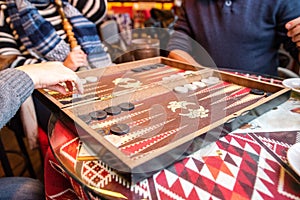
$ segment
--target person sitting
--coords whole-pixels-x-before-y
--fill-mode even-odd
[[[8,55],[15,54],[19,56],[7,67],[16,67],[22,65],[50,61],[58,61],[63,62],[65,66],[75,71],[80,67],[87,65],[94,68],[107,66],[111,64],[110,56],[104,51],[104,47],[99,37],[96,25],[100,23],[100,20],[106,12],[106,0],[101,0],[99,3],[94,0],[82,0],[76,1],[72,4],[65,0],[44,0],[40,1],[28,0],[18,1],[8,0],[5,2],[1,2],[1,12],[4,14],[0,15],[2,23],[0,30],[1,34],[0,39],[0,55]],[[78,45],[72,46],[72,42],[68,37],[73,35]]]
[[[60,62],[50,62],[46,63],[35,64],[7,69],[0,71],[0,107],[1,111],[0,116],[0,129],[14,116],[21,105],[32,93],[35,89],[42,88],[46,88],[60,92],[65,94],[69,91],[73,91],[73,84],[79,93],[83,93],[83,87],[79,78],[76,73],[66,67]],[[0,180],[0,199],[13,199],[20,200],[24,199],[39,200],[45,199],[44,188],[43,184],[38,180],[27,177],[2,177]],[[66,86],[69,86],[67,90],[62,84],[64,82]]]
[[[80,0],[76,1],[58,0],[42,0],[38,1],[32,0],[24,0],[20,1],[12,0],[8,0],[0,2],[0,39],[0,55],[16,55],[16,58],[6,67],[10,68],[17,67],[22,65],[52,61],[60,61],[67,67],[74,71],[86,69],[105,67],[112,64],[110,56],[105,50],[104,46],[100,39],[97,27],[106,13],[107,4],[107,0]],[[35,148],[39,145],[37,140],[38,126],[46,133],[48,130],[48,123],[51,112],[40,101],[35,98],[29,98],[21,108],[21,115],[28,113],[36,113],[36,115],[25,116],[21,116],[25,133],[28,137],[31,148]]]
[[[266,1],[234,1],[230,0],[222,1],[209,1],[183,0],[179,17],[174,27],[174,31],[168,45],[169,57],[191,63],[191,64],[222,68],[268,75],[274,76],[278,75],[277,69],[279,64],[278,53],[281,43],[294,59],[299,60],[299,48],[300,18],[300,1],[296,0],[285,1],[279,0],[274,1],[270,0]],[[214,63],[212,64],[211,60],[201,55],[201,50],[191,47],[196,44],[202,47],[207,53],[202,55],[209,55]]]

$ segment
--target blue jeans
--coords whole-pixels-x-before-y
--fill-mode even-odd
[[[0,180],[0,199],[7,200],[41,200],[45,199],[44,191],[44,187],[42,183],[39,180],[27,177],[1,177]]]

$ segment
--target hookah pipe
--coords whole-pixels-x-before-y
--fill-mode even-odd
[[[81,49],[81,48],[80,44],[79,46],[77,40],[75,37],[75,35],[72,29],[73,29],[72,25],[71,24],[67,18],[63,10],[63,4],[61,0],[56,0],[54,1],[58,9],[58,12],[61,17],[62,21],[63,28],[65,31],[67,36],[68,42],[69,42],[71,51],[73,50],[77,50]],[[90,69],[90,66],[86,65],[88,66],[82,66],[77,69],[77,72],[79,69],[79,71],[87,69]]]
[[[69,21],[65,15],[64,10],[63,12],[63,8],[62,1],[60,0],[55,0],[55,4],[56,4],[58,9],[58,13],[59,13],[62,19],[62,21],[63,29],[65,30],[71,50],[77,49],[79,48],[80,50],[80,44],[79,46],[74,34],[72,26]]]

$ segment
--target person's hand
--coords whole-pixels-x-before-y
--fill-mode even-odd
[[[296,18],[292,20],[287,23],[286,24],[285,26],[288,31],[287,34],[288,37],[292,37],[291,38],[294,43],[296,43],[297,47],[300,48],[300,17]]]
[[[63,63],[59,62],[44,62],[46,63],[33,64],[21,66],[15,69],[21,70],[28,74],[29,76],[32,80],[34,84],[35,89],[42,88],[46,88],[52,90],[54,90],[63,94],[67,94],[68,91],[73,91],[73,83],[77,89],[79,93],[83,93],[83,86],[80,79],[75,72],[74,72],[70,69],[64,66]],[[67,87],[67,88],[63,86],[63,83],[65,83]]]
[[[76,71],[79,67],[86,66],[88,65],[87,56],[80,48],[74,48],[76,49],[72,49],[72,50],[68,55],[64,62],[63,63],[64,65],[74,71]]]

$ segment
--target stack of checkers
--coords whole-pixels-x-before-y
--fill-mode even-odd
[[[102,120],[106,119],[108,115],[114,116],[119,114],[123,111],[130,111],[134,109],[136,107],[130,102],[126,102],[122,103],[117,106],[110,106],[102,110],[99,110],[91,112],[88,114],[82,115],[77,116],[88,125],[92,120]],[[127,124],[115,124],[110,127],[110,131],[112,134],[121,135],[128,133],[130,128],[129,127]],[[101,133],[107,133],[107,131],[103,130],[99,130],[96,132]]]
[[[136,72],[149,71],[147,70],[155,69],[160,67],[164,67],[166,65],[162,64],[158,63],[158,64],[147,65],[140,67],[132,69],[131,71]]]
[[[185,84],[181,86],[176,86],[174,89],[175,92],[181,94],[188,93],[190,91],[194,91],[198,89],[199,88],[204,88],[204,87],[216,84],[220,81],[220,79],[216,77],[210,77],[206,79],[202,79],[201,81],[196,81],[191,83]]]

